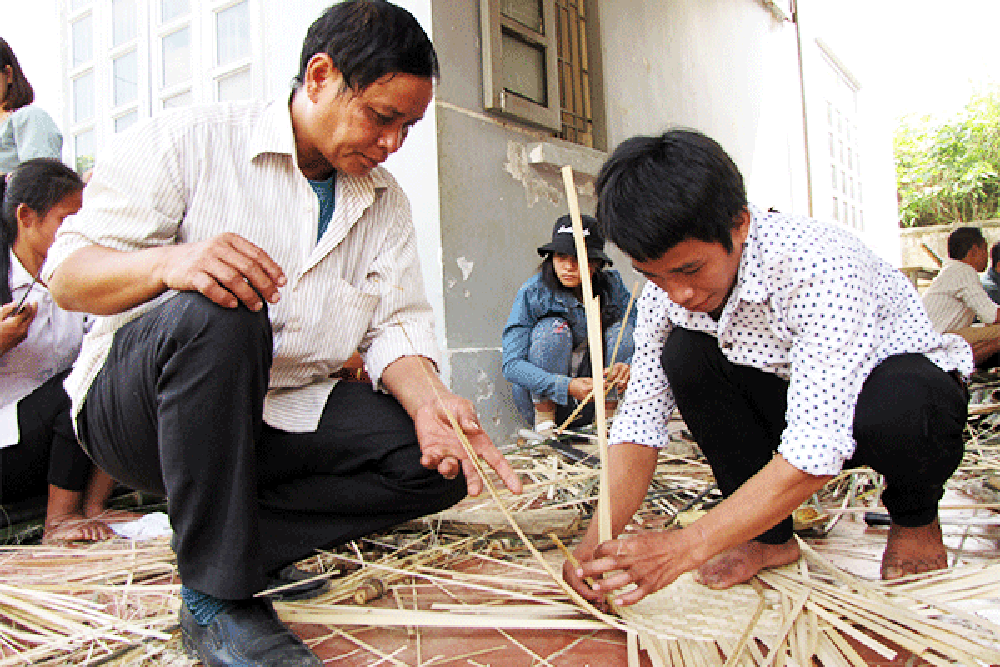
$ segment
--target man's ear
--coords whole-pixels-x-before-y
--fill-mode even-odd
[[[342,74],[332,61],[331,57],[326,53],[320,52],[313,55],[307,63],[303,85],[311,101],[316,102],[318,98],[319,93],[329,86],[334,86],[338,92],[342,89],[344,82]]]
[[[37,224],[39,217],[36,212],[24,203],[17,204],[15,211],[15,217],[19,227],[29,228]]]
[[[749,233],[750,225],[752,221],[752,213],[745,207],[735,215],[735,225],[731,231],[734,248],[741,246],[746,239]]]

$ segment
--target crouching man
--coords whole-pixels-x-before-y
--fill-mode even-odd
[[[637,588],[619,596],[619,604],[632,604],[690,570],[707,586],[722,589],[749,579],[760,570],[796,561],[800,553],[792,532],[791,512],[845,467],[868,465],[885,476],[883,500],[892,520],[881,569],[884,580],[948,565],[936,512],[945,483],[961,460],[968,401],[962,379],[972,371],[971,349],[960,337],[935,333],[917,294],[904,275],[880,259],[848,231],[807,218],[760,211],[747,202],[741,173],[723,149],[712,139],[693,131],[673,130],[661,136],[629,138],[616,149],[599,174],[597,217],[606,235],[648,280],[639,301],[632,378],[610,435],[612,534],[618,536],[643,500],[656,465],[658,448],[668,443],[667,421],[676,406],[709,462],[725,500],[683,530],[650,531],[600,544],[595,521],[574,553],[583,567],[564,566],[564,576],[583,596],[598,602],[606,593],[634,583]],[[592,590],[583,580],[587,576],[597,579]]]

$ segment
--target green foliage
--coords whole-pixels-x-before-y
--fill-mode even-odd
[[[930,116],[902,118],[894,134],[894,147],[901,225],[905,227],[969,222],[1000,217],[1000,88],[994,87],[985,93],[975,95],[955,118],[940,123]]]

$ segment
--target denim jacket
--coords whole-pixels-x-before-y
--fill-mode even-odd
[[[569,402],[568,392],[570,377],[547,372],[527,360],[533,327],[544,317],[560,317],[566,319],[573,333],[574,348],[586,339],[587,335],[585,307],[574,295],[561,291],[554,291],[543,283],[540,272],[535,274],[522,285],[515,297],[510,315],[502,335],[503,354],[502,361],[502,371],[505,378],[513,384],[523,386],[534,395],[551,399],[562,406]],[[617,270],[604,269],[610,285],[611,300],[623,315],[628,307],[630,294]],[[635,327],[636,312],[634,307],[628,315],[628,323]]]

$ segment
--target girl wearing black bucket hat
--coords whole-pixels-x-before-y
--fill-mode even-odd
[[[516,295],[508,321],[503,332],[503,374],[512,385],[514,402],[522,416],[539,432],[549,430],[567,419],[579,402],[586,399],[593,386],[585,307],[582,302],[582,282],[570,217],[565,215],[556,220],[550,242],[536,249],[544,259],[536,273],[523,284]],[[617,396],[628,382],[630,362],[634,347],[632,334],[635,323],[634,311],[623,321],[630,296],[619,273],[611,268],[612,260],[604,253],[604,243],[593,217],[583,216],[582,221],[594,296],[599,298],[604,347],[602,360],[607,380],[614,388],[607,406],[612,412],[617,404]],[[594,412],[592,404],[580,412],[571,425],[578,426],[593,422]],[[607,368],[620,332],[621,338],[613,364]]]

